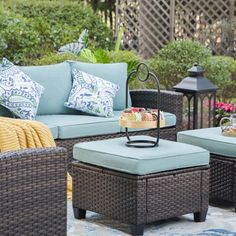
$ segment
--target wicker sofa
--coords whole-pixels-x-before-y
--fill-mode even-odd
[[[125,87],[127,76],[127,63],[101,64],[95,64],[67,61],[66,62],[53,65],[43,66],[22,67],[20,68],[34,80],[44,86],[45,90],[41,98],[37,115],[36,120],[40,121],[48,125],[52,132],[58,146],[66,148],[71,160],[72,157],[73,144],[80,142],[124,136],[125,132],[119,126],[117,120],[121,112],[125,107]],[[72,68],[77,68],[88,73],[96,75],[119,85],[120,89],[117,94],[114,102],[115,118],[104,118],[86,115],[80,112],[65,107],[63,102],[67,101],[72,84],[72,79],[71,72]],[[175,140],[177,131],[180,131],[182,127],[182,101],[183,97],[181,93],[170,91],[161,91],[160,109],[165,112],[167,123],[166,127],[161,129],[160,137],[164,139]],[[132,90],[130,93],[131,100],[130,105],[140,107],[156,108],[156,90]],[[132,135],[143,134],[155,135],[155,130],[136,130],[131,132]],[[0,115],[5,116],[12,116],[10,112],[0,106]]]
[[[69,159],[69,164],[72,160],[72,154],[74,143],[125,136],[125,132],[119,128],[117,118],[122,110],[125,108],[125,83],[127,76],[127,66],[125,63],[107,64],[92,64],[72,62],[65,62],[60,64],[45,66],[21,67],[21,69],[33,79],[45,87],[45,91],[41,99],[36,120],[40,121],[48,125],[51,130],[57,144],[58,148],[35,149],[4,153],[0,153],[0,218],[3,219],[0,223],[0,235],[34,235],[66,235],[66,191],[65,187],[66,179],[66,162],[68,163],[66,148]],[[121,86],[114,104],[116,110],[114,119],[91,116],[64,107],[64,103],[67,99],[72,85],[71,69],[74,65],[83,71],[96,75],[108,80],[111,78],[116,82]],[[160,130],[160,137],[164,139],[175,140],[177,131],[181,130],[182,118],[182,94],[170,91],[161,91],[160,109],[171,115],[176,119]],[[130,94],[132,106],[156,108],[156,90],[131,90]],[[130,135],[143,134],[155,135],[155,130],[134,130]],[[0,105],[0,116],[14,117],[11,113]]]

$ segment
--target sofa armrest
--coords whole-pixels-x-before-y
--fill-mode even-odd
[[[43,158],[44,156],[45,160],[48,160],[52,158],[65,158],[67,152],[65,148],[57,147],[53,147],[51,148],[31,148],[13,151],[4,152],[0,153],[0,167],[5,164],[5,162],[9,163],[13,165],[16,163],[17,164],[18,162],[29,161],[29,160],[33,161],[33,159],[38,159],[39,157]]]
[[[177,130],[181,130],[182,126],[183,103],[183,94],[181,93],[175,92],[173,91],[161,90],[160,95],[160,110],[172,113],[176,115],[176,126]],[[139,107],[156,108],[157,106],[157,90],[149,89],[145,89],[147,90],[131,90],[130,93],[131,98],[132,106]]]
[[[60,231],[62,235],[66,235],[66,196],[67,156],[66,149],[62,148],[40,148],[38,149],[29,149],[0,153],[0,216],[1,220],[0,227],[0,232],[3,232],[7,235],[48,235],[50,234],[55,235]]]

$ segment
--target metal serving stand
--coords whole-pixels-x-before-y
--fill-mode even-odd
[[[150,71],[147,65],[143,63],[140,63],[136,68],[136,69],[129,74],[126,83],[126,96],[125,100],[126,108],[128,108],[129,88],[129,83],[130,79],[134,77],[143,83],[147,81],[151,78],[153,78],[156,84],[157,92],[157,108],[156,106],[157,112],[157,120],[155,121],[148,121],[140,122],[136,121],[134,122],[126,121],[128,122],[123,121],[119,121],[120,125],[125,128],[126,136],[128,140],[125,145],[129,147],[142,148],[147,148],[154,147],[158,146],[159,141],[160,127],[160,112],[159,108],[160,100],[160,85],[159,80],[155,74],[151,72]],[[128,128],[143,128],[156,129],[156,138],[155,140],[135,139],[135,136],[130,137]]]

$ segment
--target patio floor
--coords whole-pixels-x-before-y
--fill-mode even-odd
[[[193,222],[193,215],[191,214],[168,220],[156,222],[157,223],[150,224],[145,227],[144,236],[191,236],[195,235],[204,236],[236,236],[236,214],[232,205],[224,202],[218,202],[211,205],[209,209],[206,222],[201,223],[197,223]],[[124,236],[129,235],[129,225],[112,220],[108,218],[92,212],[88,212],[86,220],[78,220],[74,219],[72,211],[71,201],[68,201],[68,236]]]

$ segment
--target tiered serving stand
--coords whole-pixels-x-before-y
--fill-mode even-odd
[[[130,73],[127,79],[126,84],[126,108],[128,108],[129,88],[129,83],[132,77],[133,78],[137,79],[141,82],[145,82],[149,80],[149,79],[153,79],[155,82],[157,91],[157,103],[155,108],[157,109],[157,120],[155,121],[133,121],[129,120],[119,119],[119,124],[120,126],[125,128],[126,134],[128,141],[126,142],[126,146],[131,147],[142,148],[157,147],[159,142],[160,126],[162,126],[164,121],[160,121],[160,112],[159,108],[160,98],[160,85],[159,80],[155,74],[151,72],[150,71],[147,65],[143,63],[140,63],[136,68],[135,70]],[[135,139],[135,136],[130,137],[128,129],[130,128],[135,128],[152,129],[156,129],[156,133],[155,142],[154,140],[142,139]]]

